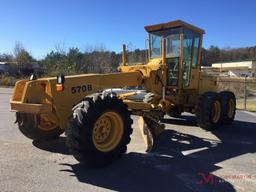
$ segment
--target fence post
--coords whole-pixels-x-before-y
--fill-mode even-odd
[[[244,81],[244,107],[245,111],[247,108],[246,104],[247,98],[247,84],[246,80],[247,76],[245,76]]]

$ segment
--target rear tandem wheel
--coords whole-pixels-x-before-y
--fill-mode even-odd
[[[221,123],[222,108],[220,95],[218,93],[212,92],[207,92],[203,94],[198,98],[198,102],[196,108],[196,116],[198,124],[200,127],[206,130],[211,131],[219,127]]]
[[[224,92],[220,92],[220,95],[222,103],[222,124],[228,125],[232,123],[234,120],[236,112],[236,99],[234,93],[229,91],[222,91]]]

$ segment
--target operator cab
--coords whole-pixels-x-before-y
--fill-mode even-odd
[[[144,27],[149,34],[149,57],[151,60],[156,58],[160,58],[163,56],[162,49],[162,42],[165,38],[165,53],[167,69],[167,86],[170,87],[189,88],[193,88],[196,84],[195,78],[198,77],[199,70],[200,68],[201,44],[204,31],[194,26],[179,20],[172,22],[154,25]]]

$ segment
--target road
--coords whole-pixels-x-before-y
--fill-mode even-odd
[[[15,117],[14,113],[9,112],[9,100],[11,93],[11,89],[0,88],[0,191],[3,192],[45,192],[65,192],[70,191],[74,192],[87,191],[99,192],[104,191],[204,191],[256,191],[256,145],[255,141],[256,135],[256,116],[246,112],[238,111],[236,117],[235,121],[232,126],[223,127],[213,133],[202,130],[196,124],[195,117],[187,114],[183,115],[182,119],[173,119],[166,117],[163,121],[166,125],[166,130],[157,140],[154,150],[150,153],[144,153],[145,147],[135,122],[134,125],[134,132],[126,154],[120,160],[109,166],[101,169],[88,169],[77,162],[69,153],[65,145],[65,135],[61,136],[58,140],[38,143],[30,140],[23,136],[18,130],[17,125],[13,124]]]

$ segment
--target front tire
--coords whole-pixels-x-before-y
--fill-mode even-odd
[[[17,112],[16,114],[18,126],[19,130],[27,137],[33,140],[49,140],[58,138],[64,131],[64,130],[59,127],[55,124],[48,121],[44,121],[44,119],[39,115],[30,114]]]
[[[75,158],[80,162],[84,163],[90,167],[101,167],[109,164],[118,159],[126,152],[128,143],[130,142],[130,136],[132,132],[132,127],[131,129],[132,122],[131,115],[126,104],[115,96],[109,96],[104,97],[100,94],[93,94],[92,96],[88,96],[73,108],[73,116],[69,118],[68,126],[66,130],[67,140],[67,145]]]
[[[203,94],[198,98],[198,101],[196,109],[196,116],[198,123],[198,125],[202,128],[206,130],[211,131],[219,127],[221,122],[221,116],[222,112],[221,107],[221,99],[219,94],[217,93],[211,92],[207,92]]]

